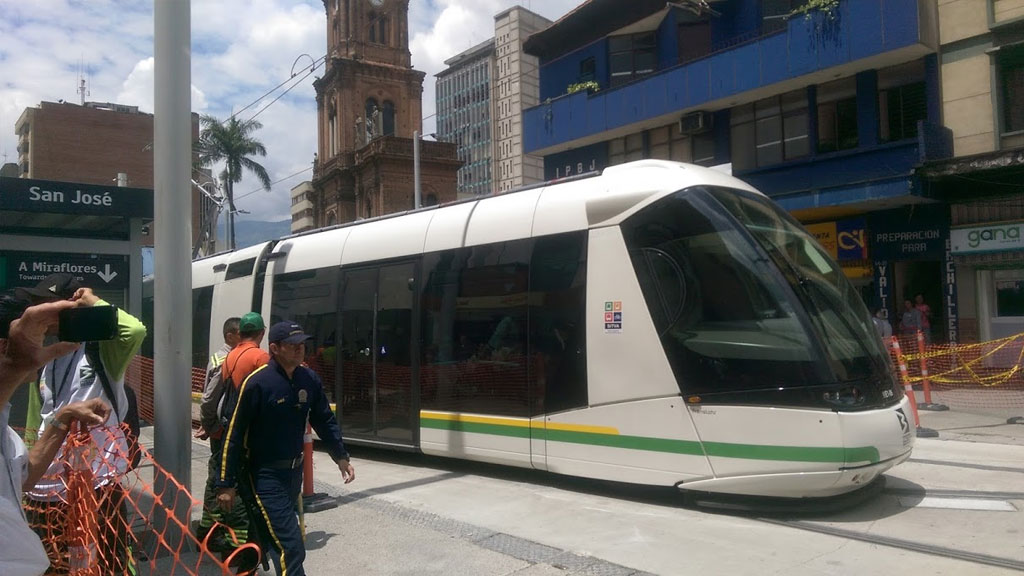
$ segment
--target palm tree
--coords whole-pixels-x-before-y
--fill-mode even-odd
[[[265,190],[270,191],[271,181],[265,168],[250,157],[255,156],[266,157],[266,150],[263,144],[252,135],[263,125],[254,119],[242,121],[233,116],[223,123],[211,115],[203,115],[200,120],[202,130],[196,148],[199,164],[207,168],[222,161],[226,166],[220,175],[229,205],[228,221],[229,239],[229,249],[235,250],[235,234],[234,219],[235,211],[233,185],[241,181],[244,169],[254,174],[258,179]]]

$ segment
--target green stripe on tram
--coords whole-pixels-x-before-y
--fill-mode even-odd
[[[760,445],[714,442],[702,443],[695,441],[553,429],[535,426],[532,430],[533,437],[550,441],[689,455],[704,455],[706,449],[707,456],[772,461],[827,462],[843,463],[862,462],[876,463],[880,461],[879,450],[872,446],[847,448],[841,447],[812,447]],[[455,419],[437,418],[421,415],[421,427],[432,429],[522,438],[530,438],[531,428],[521,425],[475,422]]]

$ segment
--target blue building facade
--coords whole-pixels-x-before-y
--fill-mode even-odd
[[[732,173],[770,196],[802,222],[823,227],[823,235],[861,223],[854,235],[867,249],[834,253],[869,303],[888,309],[894,322],[903,297],[922,292],[938,309],[947,272],[946,254],[938,254],[930,242],[922,252],[891,248],[892,222],[920,222],[918,204],[932,204],[915,172],[924,163],[952,156],[952,137],[941,124],[937,8],[931,0],[839,0],[821,10],[801,11],[806,0],[631,1],[589,0],[547,29],[530,37],[524,49],[540,58],[540,105],[524,111],[524,152],[544,157],[546,178],[558,178],[642,158],[670,159],[712,166],[727,165]],[[939,244],[949,237],[948,206],[929,207],[926,226],[943,228]],[[567,86],[583,81],[594,81],[598,88],[567,94]],[[884,232],[874,238],[871,227]]]

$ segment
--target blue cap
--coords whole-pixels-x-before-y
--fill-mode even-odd
[[[273,343],[283,343],[294,344],[308,340],[312,336],[305,334],[301,326],[295,322],[287,321],[283,321],[274,324],[270,329],[268,336],[268,342]]]

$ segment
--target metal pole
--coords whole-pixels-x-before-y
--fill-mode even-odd
[[[191,408],[190,403],[192,320],[189,314],[182,315],[179,311],[191,309],[191,182],[190,51],[190,0],[156,0],[154,16],[155,96],[154,141],[155,218],[156,224],[154,302],[155,323],[154,344],[155,435],[154,454],[157,463],[186,488],[190,489],[191,471]],[[179,518],[188,527],[189,518]]]
[[[413,138],[414,175],[414,208],[417,209],[421,208],[422,204],[421,184],[420,165],[420,135],[418,131],[414,131]]]

